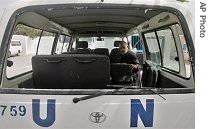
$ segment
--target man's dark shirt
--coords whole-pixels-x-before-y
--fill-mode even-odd
[[[126,54],[120,54],[121,58],[120,63],[134,64],[139,66],[138,67],[138,68],[133,70],[134,74],[134,83],[140,83],[140,64],[138,59],[135,53],[129,50],[128,51]]]

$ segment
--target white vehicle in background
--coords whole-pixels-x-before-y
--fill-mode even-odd
[[[22,50],[22,45],[20,41],[18,40],[12,40],[10,44],[9,54],[9,58],[11,56],[16,56],[14,55],[19,56]]]
[[[0,119],[0,129],[87,129],[195,129],[195,59],[194,34],[193,11],[187,6],[186,2],[179,2],[175,0],[59,0],[19,0],[5,9],[4,13],[0,21]],[[141,83],[137,84],[133,82],[133,73],[128,64],[120,62],[119,43],[123,41],[130,42],[128,36],[139,36],[134,44],[130,43],[129,49],[137,48],[138,45],[142,45],[142,50],[143,58]],[[27,41],[23,43],[24,48],[21,56],[9,59],[10,44],[15,34],[20,34],[26,36]],[[96,38],[96,44],[93,42]]]

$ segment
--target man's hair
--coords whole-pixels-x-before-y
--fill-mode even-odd
[[[128,43],[124,41],[122,41],[118,44],[120,45],[124,44],[128,45]]]

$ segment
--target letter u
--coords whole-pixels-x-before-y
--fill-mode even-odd
[[[48,99],[47,102],[47,115],[46,119],[41,119],[40,116],[40,99],[32,99],[32,103],[33,121],[38,125],[42,127],[48,127],[52,125],[55,121],[55,102],[57,102],[53,99]]]

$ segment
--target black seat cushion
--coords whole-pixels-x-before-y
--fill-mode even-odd
[[[129,68],[129,64],[121,63],[112,63],[111,66],[111,70],[112,84],[119,84],[128,83],[132,83],[133,81],[133,73],[131,69]]]

